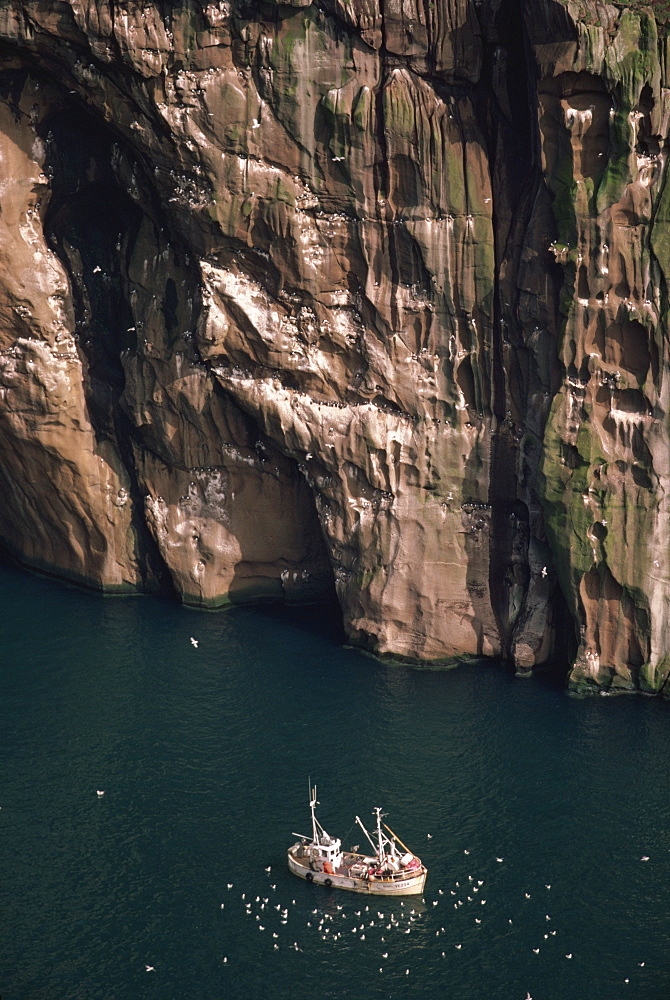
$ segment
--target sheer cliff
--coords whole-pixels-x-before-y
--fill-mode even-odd
[[[378,654],[418,662],[472,655],[506,656],[524,673],[554,657],[570,657],[573,688],[668,691],[670,574],[668,535],[670,348],[667,337],[670,213],[667,163],[670,102],[670,42],[661,5],[573,0],[220,0],[0,0],[0,540],[21,562],[110,592],[170,588],[189,604],[210,607],[261,599],[310,600],[335,589],[350,640]]]

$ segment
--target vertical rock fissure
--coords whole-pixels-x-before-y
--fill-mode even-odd
[[[99,442],[108,441],[117,454],[127,477],[128,502],[135,539],[134,550],[143,589],[161,589],[174,594],[171,578],[143,516],[144,502],[134,458],[133,443],[136,434],[121,405],[126,379],[121,355],[137,350],[138,335],[129,294],[129,265],[141,224],[141,211],[115,180],[112,167],[115,138],[77,108],[67,107],[60,113],[45,117],[40,131],[47,151],[45,166],[51,181],[51,194],[43,225],[46,241],[60,259],[68,275],[73,303],[76,340],[85,364],[84,386],[91,423]]]
[[[537,137],[531,126],[531,114],[534,102],[527,39],[519,0],[503,0],[492,15],[491,9],[477,9],[485,46],[481,79],[476,88],[478,114],[488,142],[488,165],[493,200],[494,270],[493,321],[489,363],[491,394],[491,469],[490,482],[491,526],[489,584],[492,606],[501,638],[502,655],[512,656],[512,635],[528,591],[528,508],[519,495],[519,461],[518,448],[526,413],[519,410],[519,393],[511,393],[509,366],[513,344],[522,345],[516,287],[520,246],[533,203],[527,192],[539,184]]]

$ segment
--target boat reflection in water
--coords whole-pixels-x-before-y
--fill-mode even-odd
[[[357,815],[356,819],[372,847],[371,855],[342,851],[341,840],[330,836],[316,818],[315,809],[318,804],[315,785],[310,791],[310,803],[312,823],[312,837],[294,833],[300,839],[288,849],[288,866],[293,873],[308,881],[356,892],[379,895],[418,895],[423,892],[427,871],[421,862],[399,839],[387,825],[382,823],[381,807],[375,807],[376,828],[371,835]]]

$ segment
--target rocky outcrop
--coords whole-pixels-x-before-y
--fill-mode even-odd
[[[257,599],[309,600],[335,589],[349,639],[381,655],[437,663],[465,655],[504,655],[525,672],[557,655],[574,656],[573,686],[663,690],[670,671],[664,648],[670,568],[664,554],[667,460],[667,282],[670,210],[666,204],[666,29],[648,8],[572,0],[503,0],[230,2],[97,0],[0,0],[0,317],[0,538],[22,562],[108,590],[171,588],[187,603],[206,607]]]

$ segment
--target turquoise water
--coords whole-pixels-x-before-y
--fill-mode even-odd
[[[105,599],[6,568],[0,569],[3,614],[0,720],[3,769],[0,778],[0,994],[3,1000],[209,1000],[215,998],[432,998],[460,1000],[536,1000],[666,1000],[670,993],[670,705],[641,698],[574,700],[547,681],[518,679],[491,663],[438,673],[384,666],[343,646],[325,611],[198,613],[155,598]],[[307,885],[288,873],[284,858],[293,830],[308,830],[307,776],[318,782],[321,821],[348,846],[360,841],[352,822],[381,803],[391,825],[430,868],[424,900],[381,901]]]

